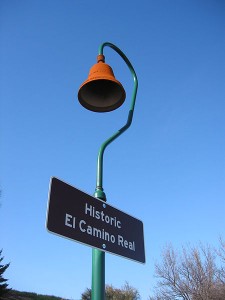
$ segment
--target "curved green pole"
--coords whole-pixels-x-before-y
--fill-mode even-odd
[[[138,81],[137,76],[133,67],[129,60],[126,56],[118,47],[111,43],[105,41],[99,48],[99,54],[103,54],[103,50],[106,45],[116,51],[123,59],[129,68],[133,78],[134,84],[132,98],[127,120],[126,124],[102,144],[99,150],[97,164],[97,174],[96,187],[94,195],[96,198],[100,198],[101,200],[106,201],[106,196],[103,189],[103,157],[106,147],[124,132],[129,128],[132,122],[138,86]],[[105,253],[102,251],[97,249],[93,249],[92,252],[92,300],[105,300]]]
[[[128,114],[128,118],[126,124],[108,139],[102,144],[99,150],[98,158],[97,163],[97,176],[96,187],[96,191],[102,191],[102,196],[105,197],[103,190],[103,155],[105,150],[107,146],[123,133],[125,131],[129,128],[132,122],[134,109],[135,105],[136,97],[138,86],[138,81],[137,76],[133,67],[131,63],[124,53],[117,47],[113,44],[108,42],[104,42],[99,48],[99,54],[103,54],[103,48],[106,46],[110,47],[116,51],[123,59],[126,63],[129,68],[133,78],[134,84],[133,90],[132,99],[129,112]]]

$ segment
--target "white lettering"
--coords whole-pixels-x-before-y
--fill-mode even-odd
[[[91,226],[87,224],[84,220],[80,220],[79,224],[79,228],[81,232],[85,233],[94,237],[99,238],[106,241],[113,243],[115,243],[115,236],[107,232],[103,229],[99,229]]]
[[[118,244],[120,247],[120,244],[123,248],[123,237],[120,235],[118,235]]]
[[[87,203],[86,202],[85,209],[85,214],[88,214],[89,211],[89,215],[92,216],[92,208],[91,204],[89,208]]]
[[[101,211],[96,210],[94,206],[90,205],[87,202],[85,205],[85,214],[97,219],[97,220],[101,220],[101,221],[106,223],[110,225],[118,228],[121,229],[121,221],[117,220],[117,218],[116,217],[112,217],[108,215],[105,215],[104,211],[103,210]]]
[[[72,227],[72,224],[70,224],[71,220],[73,217],[72,215],[66,213],[65,220],[65,225],[69,227]]]
[[[129,249],[135,251],[135,242],[133,241],[134,242],[129,242]]]
[[[98,211],[96,211],[95,216],[96,219],[100,219],[100,212]]]
[[[79,223],[79,225],[80,231],[85,232],[86,232],[86,229],[82,228],[82,224],[86,224],[87,223],[83,220],[82,219]]]
[[[102,233],[101,230],[98,229],[93,227],[93,236],[100,238],[102,237]],[[104,234],[104,231],[103,232]]]
[[[88,225],[87,228],[87,234],[92,235],[92,227]]]
[[[120,235],[118,235],[118,245],[123,247],[128,248],[133,251],[135,251],[135,244],[134,240],[133,242],[130,242],[126,240]]]
[[[119,221],[117,221],[117,228],[119,228],[120,230],[121,226],[121,222]]]
[[[110,241],[113,243],[115,243],[115,236],[113,235],[110,236]]]

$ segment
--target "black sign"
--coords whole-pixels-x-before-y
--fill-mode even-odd
[[[69,185],[54,177],[51,180],[49,198],[47,220],[47,228],[49,231],[59,235],[85,244],[98,249],[115,254],[143,263],[145,263],[144,238],[143,235],[143,223],[139,220],[107,204],[107,203],[85,193]]]

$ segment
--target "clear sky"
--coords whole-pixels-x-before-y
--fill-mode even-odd
[[[1,150],[0,246],[5,257],[5,262],[12,262],[6,274],[11,287],[15,289],[55,295],[78,300],[85,288],[91,286],[91,248],[87,246],[48,233],[45,224],[50,176],[55,176],[92,195],[95,188],[97,154],[101,143],[125,123],[129,107],[133,82],[128,69],[121,58],[111,48],[105,48],[106,62],[113,67],[115,75],[122,83],[127,92],[126,103],[116,111],[104,114],[94,113],[84,109],[77,100],[77,92],[80,85],[86,78],[90,67],[95,63],[99,45],[107,41],[116,44],[131,60],[139,79],[139,87],[133,123],[129,130],[110,145],[105,152],[103,185],[107,196],[108,203],[143,221],[145,236],[146,264],[144,265],[110,254],[106,254],[106,282],[119,288],[127,281],[138,290],[144,300],[150,295],[154,285],[154,262],[160,259],[161,249],[168,243],[178,248],[187,243],[195,244],[200,241],[216,246],[220,235],[225,237],[225,43],[225,2],[221,0],[160,0],[136,1],[26,0],[0,0],[0,46]]]

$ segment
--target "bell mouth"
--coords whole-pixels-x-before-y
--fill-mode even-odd
[[[124,89],[120,82],[115,79],[94,79],[88,80],[81,86],[78,94],[78,98],[81,105],[85,108],[94,112],[109,112],[114,110],[120,107],[124,103],[126,96],[125,90]]]

